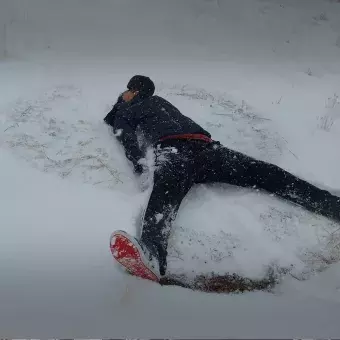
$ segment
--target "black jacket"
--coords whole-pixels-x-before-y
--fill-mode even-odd
[[[112,126],[116,137],[124,147],[127,158],[132,162],[137,173],[141,172],[143,168],[139,165],[138,161],[145,156],[146,147],[156,144],[163,137],[181,134],[202,134],[211,137],[209,133],[189,118],[185,116],[173,105],[164,99],[158,96],[153,96],[143,99],[136,97],[129,103],[124,102],[120,96],[113,108],[107,115],[104,120],[108,125]]]

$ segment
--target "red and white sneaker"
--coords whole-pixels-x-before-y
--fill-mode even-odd
[[[110,246],[111,252],[116,261],[122,265],[130,274],[146,279],[157,282],[160,280],[159,267],[159,263],[152,263],[158,261],[152,261],[148,260],[147,254],[143,250],[141,246],[137,240],[132,236],[123,231],[119,230],[112,233],[110,240]]]

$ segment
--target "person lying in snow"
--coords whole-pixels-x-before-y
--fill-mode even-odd
[[[145,147],[140,146],[138,136],[142,135],[145,142],[154,149],[154,162],[153,187],[143,219],[141,237],[138,241],[131,236],[126,234],[130,241],[139,248],[143,253],[142,259],[145,266],[159,278],[163,277],[166,273],[167,263],[167,246],[172,224],[183,199],[193,185],[197,183],[206,183],[219,182],[244,187],[262,189],[303,207],[310,211],[340,221],[340,198],[318,188],[275,165],[258,160],[236,151],[230,149],[211,139],[211,135],[191,119],[185,116],[174,106],[166,100],[154,94],[155,86],[151,78],[139,75],[132,77],[127,86],[127,90],[119,97],[117,102],[104,119],[105,123],[112,127],[116,137],[123,146],[127,157],[132,163],[136,174],[141,175],[144,170],[143,162],[145,155]]]

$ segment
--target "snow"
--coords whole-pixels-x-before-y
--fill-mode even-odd
[[[226,146],[278,165],[339,195],[340,187],[338,147],[340,140],[340,50],[337,44],[340,36],[340,4],[334,1],[214,1],[190,0],[180,3],[159,0],[125,1],[73,1],[32,0],[28,2],[1,0],[0,56],[7,56],[0,63],[0,115],[1,211],[0,246],[0,328],[4,337],[104,338],[109,337],[273,337],[337,337],[340,332],[338,320],[340,305],[339,225],[263,193],[219,184],[198,186],[192,189],[181,206],[170,240],[169,269],[174,273],[193,275],[214,271],[218,273],[233,272],[253,278],[262,278],[270,267],[278,274],[283,268],[289,272],[272,292],[258,292],[225,295],[205,294],[176,287],[163,287],[126,275],[113,260],[109,247],[110,234],[119,228],[138,236],[140,219],[151,189],[138,183],[121,148],[102,120],[131,76],[137,73],[147,74],[156,81],[157,94],[165,97],[202,125]]]

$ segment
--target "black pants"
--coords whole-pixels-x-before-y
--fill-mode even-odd
[[[209,143],[198,141],[177,140],[164,142],[156,146],[154,181],[153,188],[143,219],[141,241],[159,261],[161,275],[165,275],[168,240],[172,224],[183,199],[193,185],[197,183],[205,183],[220,182],[243,187],[252,187],[264,190],[301,206],[312,212],[318,213],[340,222],[340,198],[332,195],[328,192],[320,189],[295,176],[275,165],[254,159],[243,154],[224,147],[219,142]]]

